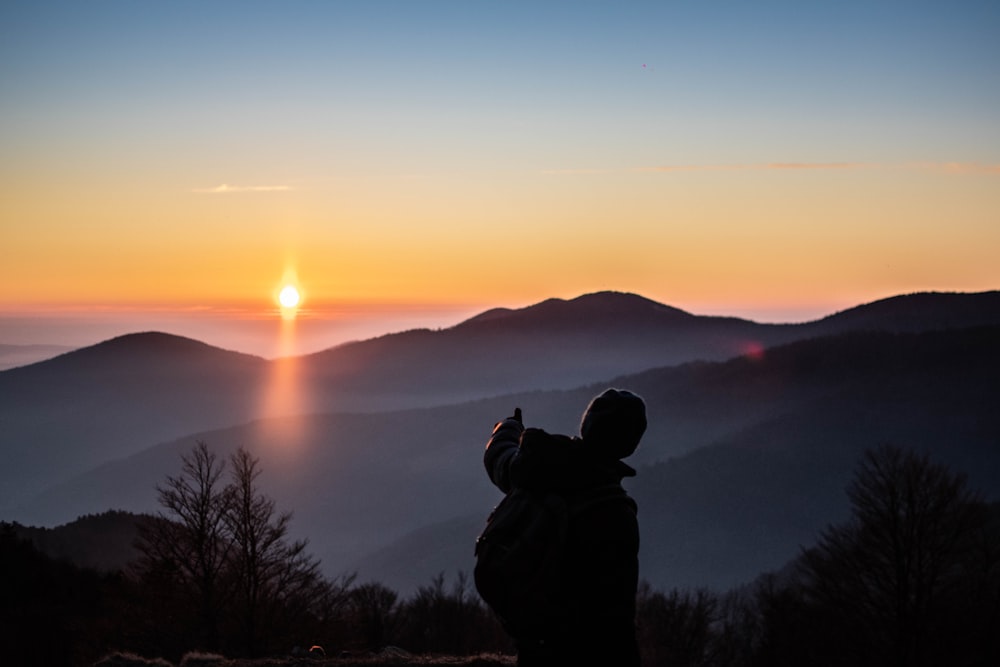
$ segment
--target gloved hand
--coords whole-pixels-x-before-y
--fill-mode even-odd
[[[520,427],[518,431],[519,433],[523,428],[522,413],[520,408],[516,407],[513,415],[506,418],[494,424],[493,431],[495,433],[505,423],[509,421],[515,421]]]

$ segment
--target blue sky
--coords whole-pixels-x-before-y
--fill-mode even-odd
[[[3,9],[2,80],[7,118],[38,133],[65,122],[67,132],[116,123],[124,135],[149,133],[159,122],[188,137],[257,131],[261,139],[278,142],[297,118],[321,140],[340,135],[325,123],[329,116],[364,133],[393,132],[393,123],[439,133],[464,118],[458,129],[490,145],[481,124],[495,125],[499,137],[520,127],[535,132],[588,132],[633,147],[655,135],[652,148],[705,159],[704,142],[731,161],[773,152],[774,143],[794,143],[802,156],[832,153],[840,132],[859,138],[840,149],[856,151],[861,143],[879,159],[955,159],[956,145],[987,160],[996,143],[1000,14],[997,2],[855,2],[833,3],[763,2],[611,3],[347,2],[277,3],[13,2]]]
[[[995,289],[1000,281],[993,251],[1000,243],[1000,3],[992,2],[603,2],[6,2],[0,9],[0,299],[6,310],[71,307],[74,312],[132,307],[224,308],[258,299],[267,304],[281,276],[295,274],[314,316],[331,303],[417,303],[469,307],[515,306],[602,289],[630,291],[697,312],[722,312],[760,318],[818,316],[849,305],[906,291]],[[515,238],[521,263],[546,271],[490,273],[490,246]]]

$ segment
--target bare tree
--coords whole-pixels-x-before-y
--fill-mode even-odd
[[[287,536],[292,513],[277,513],[275,501],[259,492],[257,481],[261,473],[258,460],[241,447],[231,457],[230,497],[227,507],[226,521],[233,544],[233,565],[236,584],[236,598],[243,634],[244,650],[253,656],[262,650],[262,629],[274,621],[277,614],[309,597],[310,591],[317,588],[321,579],[318,562],[305,552],[306,540],[288,542]]]
[[[848,658],[855,664],[919,665],[930,659],[931,642],[941,643],[942,605],[949,600],[951,589],[967,579],[968,548],[983,514],[976,495],[967,489],[964,478],[914,452],[886,446],[867,452],[848,491],[853,513],[850,522],[826,529],[816,547],[805,552],[801,560],[807,598],[829,618],[841,624],[857,654]]]
[[[501,627],[490,610],[483,604],[475,592],[470,579],[465,573],[460,571],[449,592],[445,585],[445,576],[443,572],[433,577],[430,584],[419,587],[412,597],[399,606],[400,622],[398,628],[401,643],[409,649],[419,653],[435,653],[455,655],[465,655],[481,651],[486,647],[496,650],[497,634]],[[498,641],[505,641],[501,635]]]
[[[350,600],[353,621],[356,625],[356,631],[364,641],[364,645],[368,650],[377,651],[393,641],[397,619],[396,612],[398,596],[396,592],[379,583],[371,582],[356,587],[351,591]]]
[[[637,636],[644,661],[650,664],[665,664],[683,666],[707,665],[713,642],[713,627],[719,617],[719,602],[716,596],[704,589],[686,592],[673,590],[666,594],[654,590],[644,581],[637,592],[637,615],[638,619]]]
[[[220,611],[225,601],[224,572],[228,562],[230,543],[228,538],[226,520],[229,504],[229,491],[219,485],[225,466],[208,448],[204,442],[198,442],[190,454],[182,456],[182,470],[179,476],[168,476],[165,486],[157,486],[158,500],[165,511],[159,514],[159,520],[143,524],[138,541],[147,568],[166,568],[174,572],[182,590],[192,590],[196,593],[202,642],[207,649],[217,648]]]

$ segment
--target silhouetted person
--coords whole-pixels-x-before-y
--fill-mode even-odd
[[[497,423],[485,451],[484,462],[491,481],[506,494],[516,487],[552,490],[568,500],[571,515],[564,566],[558,588],[560,596],[559,622],[534,636],[514,636],[518,649],[518,666],[555,665],[633,667],[640,665],[635,634],[635,603],[638,574],[639,531],[636,505],[620,485],[623,478],[634,476],[636,471],[621,460],[634,452],[646,428],[645,404],[639,396],[627,391],[609,389],[592,400],[582,418],[579,437],[550,434],[535,428],[524,429],[519,408],[513,416]]]

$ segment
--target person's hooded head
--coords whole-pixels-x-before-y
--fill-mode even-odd
[[[647,427],[645,404],[639,396],[629,391],[614,389],[609,389],[592,400],[583,415],[580,430],[582,440],[602,455],[615,460],[626,458],[634,452]]]

